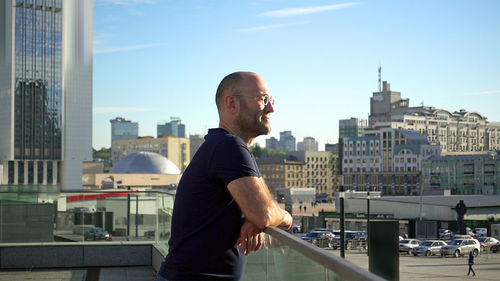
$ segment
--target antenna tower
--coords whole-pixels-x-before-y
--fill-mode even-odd
[[[381,67],[379,63],[378,72],[378,80],[379,92],[380,92],[382,91],[381,86]]]

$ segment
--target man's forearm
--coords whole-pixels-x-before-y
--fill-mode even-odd
[[[248,177],[235,180],[228,185],[228,189],[247,219],[260,229],[263,229],[269,226],[280,226],[284,221],[286,226],[291,223],[288,212],[284,211],[273,198],[262,178],[252,177]]]

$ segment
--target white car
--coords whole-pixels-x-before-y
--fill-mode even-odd
[[[428,240],[420,243],[420,245],[411,249],[411,253],[415,256],[419,255],[420,254],[427,256],[435,255],[440,253],[441,246],[442,247],[447,245],[444,241],[440,240]]]
[[[476,228],[475,227],[474,232],[477,238],[478,237],[486,237],[487,235],[487,229],[485,228]]]
[[[480,242],[481,251],[486,251],[490,250],[491,246],[496,244],[499,243],[499,240],[493,237],[480,237],[476,239]]]
[[[417,247],[421,242],[420,240],[414,239],[404,239],[399,242],[399,250],[400,254],[402,252],[410,254],[411,253],[411,249]]]
[[[448,245],[441,247],[440,254],[442,255],[440,256],[453,255],[456,257],[463,256],[461,255],[466,255],[470,252],[473,252],[474,256],[478,255],[480,251],[480,244],[478,240],[474,239],[456,239],[451,241]]]

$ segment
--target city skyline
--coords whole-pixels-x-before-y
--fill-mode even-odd
[[[321,151],[325,144],[338,142],[338,119],[368,118],[371,94],[378,91],[378,66],[382,65],[382,79],[391,83],[392,90],[401,92],[402,98],[410,98],[410,106],[427,105],[454,111],[464,109],[482,114],[490,121],[500,121],[500,114],[495,103],[500,95],[500,55],[496,49],[500,42],[499,20],[494,16],[500,7],[497,1],[422,1],[415,3],[392,1],[309,1],[305,4],[299,1],[262,0],[238,2],[174,1],[134,0],[95,0],[94,31],[94,117],[93,148],[111,147],[109,120],[119,116],[140,123],[140,136],[155,135],[157,122],[178,115],[186,126],[186,134],[205,134],[208,128],[219,126],[214,100],[215,90],[220,80],[228,73],[239,70],[255,71],[266,80],[276,100],[276,111],[271,117],[272,133],[256,139],[262,147],[270,136],[278,137],[280,131],[291,130],[297,141],[309,136],[318,140]]]

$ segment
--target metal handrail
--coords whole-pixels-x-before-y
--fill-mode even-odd
[[[349,262],[342,258],[333,255],[296,237],[276,227],[267,227],[264,232],[279,241],[283,244],[290,247],[303,255],[337,274],[347,280],[376,281],[386,280],[362,268]]]

